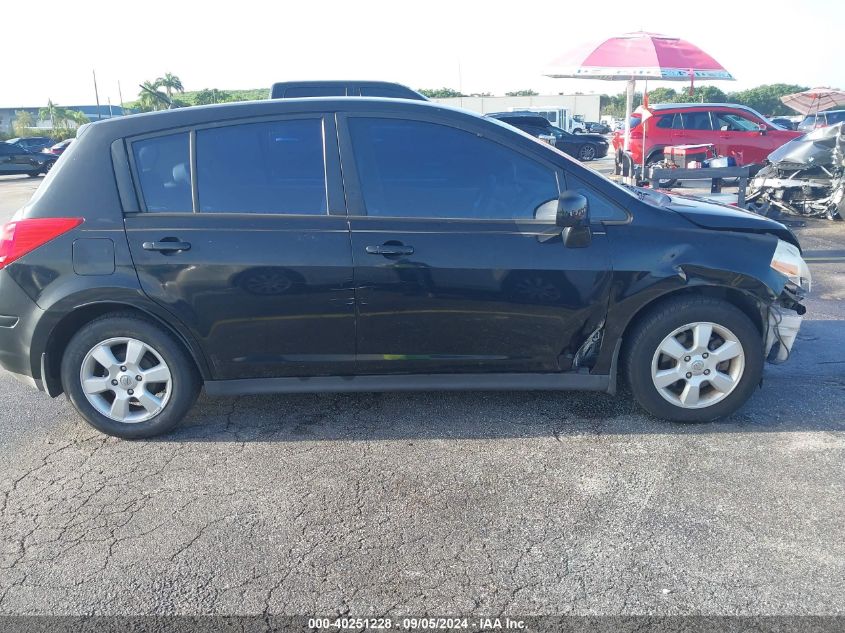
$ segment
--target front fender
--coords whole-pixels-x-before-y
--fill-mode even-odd
[[[623,338],[626,331],[639,314],[654,303],[681,292],[698,292],[723,295],[729,300],[739,301],[745,306],[753,306],[765,324],[765,312],[781,293],[785,285],[785,278],[769,266],[778,239],[772,235],[715,231],[703,229],[641,227],[620,225],[608,228],[613,256],[613,278],[603,345],[594,367],[595,373],[605,373],[610,370],[615,342]]]

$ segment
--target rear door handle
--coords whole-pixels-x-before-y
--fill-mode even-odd
[[[370,246],[366,246],[365,251],[369,254],[388,256],[395,256],[410,255],[414,253],[414,249],[412,246],[385,244],[386,245]]]
[[[190,243],[178,241],[174,239],[170,240],[166,238],[161,241],[153,242],[145,242],[142,244],[142,248],[149,251],[170,252],[178,252],[190,250],[191,246]]]

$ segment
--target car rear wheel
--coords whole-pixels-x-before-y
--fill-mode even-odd
[[[732,414],[747,401],[761,377],[763,365],[762,335],[746,315],[730,303],[707,297],[686,297],[666,302],[640,320],[630,335],[624,365],[627,379],[635,398],[643,408],[657,417],[680,422],[705,422]]]
[[[585,162],[594,160],[596,157],[596,151],[595,147],[591,145],[585,144],[580,147],[578,151],[578,159]]]
[[[62,383],[66,394],[84,419],[103,433],[127,439],[149,437],[169,431],[181,420],[196,400],[201,384],[193,363],[180,342],[161,328],[146,320],[130,315],[107,315],[88,324],[72,338],[63,355],[61,370]]]

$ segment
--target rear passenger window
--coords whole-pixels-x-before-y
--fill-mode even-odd
[[[690,112],[682,114],[683,120],[683,128],[687,130],[712,130],[712,127],[709,112]]]
[[[189,136],[186,132],[136,141],[132,143],[132,147],[137,174],[146,209],[152,212],[192,212],[192,201],[189,162]]]
[[[243,124],[197,131],[197,166],[199,210],[205,212],[270,213],[285,214],[327,214],[327,203],[322,122],[319,118]]]

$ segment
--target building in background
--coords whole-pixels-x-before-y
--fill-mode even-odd
[[[504,96],[476,97],[437,98],[432,101],[470,110],[483,114],[494,112],[501,112],[524,108],[560,108],[565,109],[573,116],[580,116],[585,121],[596,122],[600,121],[600,94],[578,94],[576,95],[547,95],[514,97]]]
[[[43,107],[17,106],[19,107],[0,107],[0,134],[12,134],[14,121],[17,111],[27,111],[37,120],[33,129],[43,130],[48,133],[52,128],[51,121],[38,119],[39,112]],[[90,121],[95,121],[124,115],[123,107],[111,105],[99,105],[99,113],[97,105],[71,105],[61,107],[67,110],[75,110],[80,111],[87,116]]]

